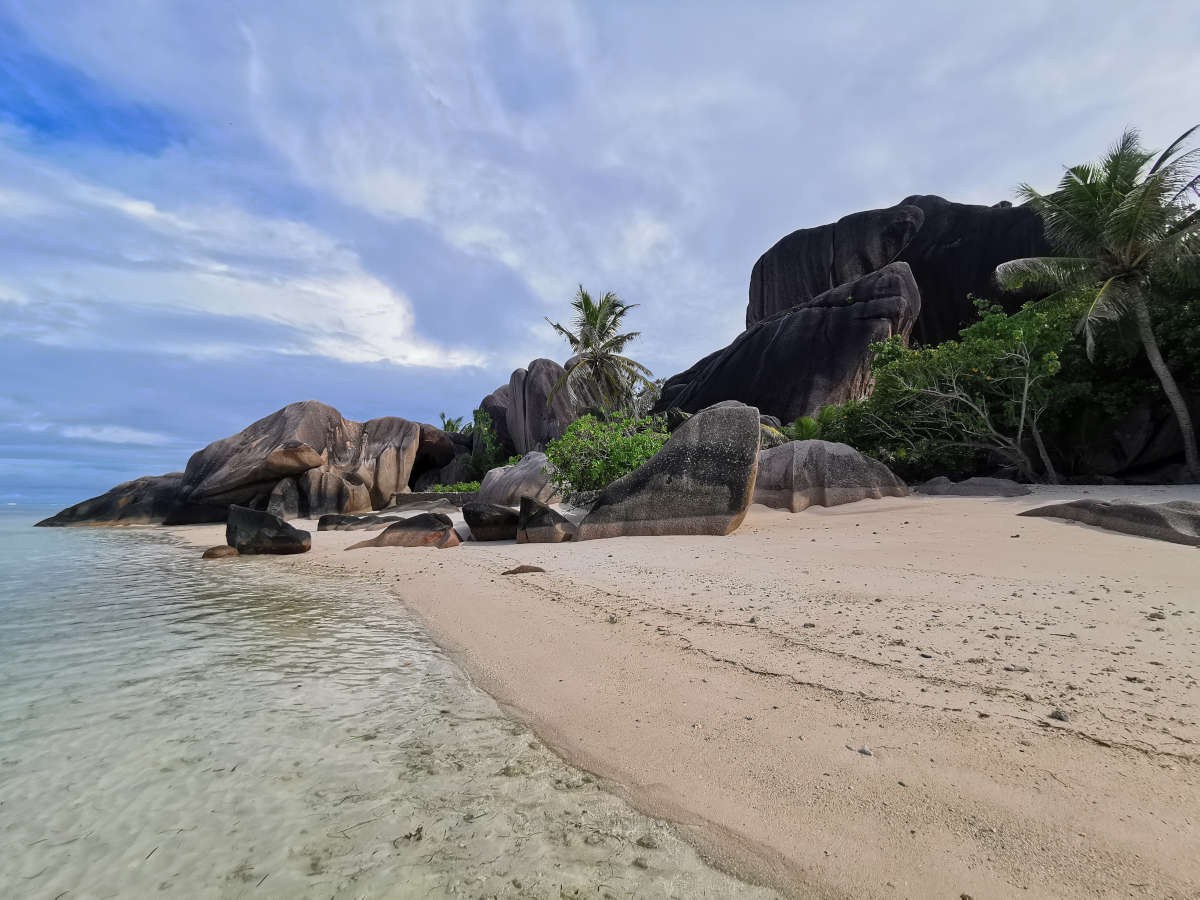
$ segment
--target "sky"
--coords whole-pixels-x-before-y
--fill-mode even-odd
[[[1160,148],[1200,118],[1200,5],[1182,2],[691,2],[458,2],[229,0],[0,0],[0,503],[70,503],[136,476],[182,469],[191,452],[294,400],[320,399],[356,420],[391,414],[436,423],[440,411],[468,417],[481,399],[534,357],[570,355],[543,318],[563,319],[576,285],[619,292],[642,336],[629,350],[659,376],[670,376],[742,330],[750,269],[762,252],[787,232],[924,193],[987,204],[1012,197],[1019,182],[1052,188],[1064,166],[1094,158],[1130,124]]]

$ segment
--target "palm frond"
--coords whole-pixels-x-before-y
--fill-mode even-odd
[[[1187,141],[1190,136],[1200,128],[1200,123],[1188,129],[1181,135],[1165,150],[1161,154],[1158,159],[1151,168],[1149,174],[1154,174],[1163,166],[1167,164],[1180,147]]]
[[[1002,288],[1013,291],[1022,290],[1055,292],[1074,290],[1098,280],[1099,274],[1095,259],[1088,257],[1034,257],[1009,261],[997,267],[996,278]]]
[[[1084,334],[1086,354],[1090,360],[1094,357],[1096,334],[1099,325],[1123,319],[1131,310],[1121,281],[1115,276],[1108,279],[1100,285],[1077,326],[1077,331]]]

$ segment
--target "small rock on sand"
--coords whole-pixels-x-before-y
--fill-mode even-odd
[[[216,559],[232,557],[236,557],[240,555],[237,549],[228,545],[218,545],[207,549],[203,552],[202,559]]]
[[[546,570],[538,566],[523,564],[501,573],[506,576],[511,575],[515,575],[531,573],[544,573]]]

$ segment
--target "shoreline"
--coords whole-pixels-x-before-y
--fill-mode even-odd
[[[1200,497],[1196,488],[1069,487],[1009,499],[907,497],[790,514],[754,506],[740,530],[729,537],[620,538],[562,545],[468,544],[446,551],[387,548],[341,552],[359,533],[314,531],[312,552],[269,561],[298,571],[354,572],[392,590],[474,681],[571,764],[593,773],[644,813],[672,820],[710,863],[745,880],[802,896],[1125,896],[1188,896],[1200,889],[1200,862],[1191,856],[1200,805],[1196,664],[1200,659],[1200,559],[1193,549],[1052,520],[1017,518],[1015,512],[1058,499],[1121,496],[1158,500]],[[223,525],[163,529],[199,546],[223,542]],[[547,573],[506,577],[498,573],[523,562],[542,565]],[[1047,717],[1061,707],[1069,722]]]

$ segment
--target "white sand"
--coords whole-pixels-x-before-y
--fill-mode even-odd
[[[912,498],[871,501],[792,515],[755,506],[738,532],[728,537],[627,538],[562,545],[469,544],[443,551],[384,548],[342,552],[359,532],[315,532],[312,553],[262,562],[303,571],[352,571],[389,586],[482,685],[569,761],[601,776],[646,812],[673,818],[709,859],[735,873],[802,897],[1200,897],[1200,684],[1200,550],[1047,519],[1017,518],[1017,511],[1061,499],[1125,497],[1145,500],[1200,499],[1198,488],[1062,488],[1014,499]],[[223,543],[221,525],[175,529],[197,544]],[[542,565],[548,573],[504,578],[498,573],[521,562]],[[1068,723],[1047,718],[1055,707],[1068,713]]]

